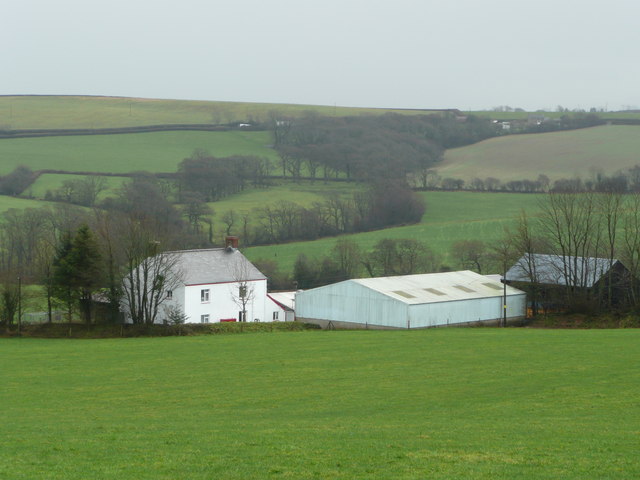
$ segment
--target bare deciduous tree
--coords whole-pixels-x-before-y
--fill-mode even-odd
[[[451,251],[453,256],[463,268],[474,270],[481,273],[487,259],[488,253],[485,243],[479,240],[462,240],[453,244]]]
[[[233,264],[231,273],[234,279],[234,283],[230,284],[230,293],[235,303],[240,309],[240,314],[239,322],[247,322],[247,306],[251,304],[255,297],[255,283],[249,280],[250,274],[249,270],[251,264],[247,261],[241,258]],[[230,255],[240,255],[239,252],[233,251]]]
[[[128,234],[124,248],[124,252],[126,259],[126,272],[123,283],[123,306],[128,316],[134,324],[153,324],[157,318],[160,307],[164,302],[167,296],[167,291],[173,290],[181,283],[182,273],[179,269],[176,255],[169,252],[159,252],[160,244],[149,236],[149,232],[134,223],[130,223]]]

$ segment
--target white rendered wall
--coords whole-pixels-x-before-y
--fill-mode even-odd
[[[162,324],[167,318],[167,310],[176,305],[188,316],[186,323],[201,323],[201,315],[209,314],[209,323],[218,322],[222,319],[233,319],[239,320],[239,312],[243,309],[234,300],[233,293],[238,294],[239,288],[239,283],[221,283],[219,284],[209,284],[181,286],[173,290],[171,298],[164,298],[159,308],[155,323]],[[267,284],[266,279],[248,282],[251,297],[246,306],[247,313],[246,320],[251,323],[257,319],[262,322],[273,321],[273,312],[278,312],[278,321],[284,321],[285,315],[281,307],[267,297]],[[201,302],[201,291],[205,289],[209,289],[209,302]],[[130,323],[130,318],[126,318],[127,323]]]
[[[232,283],[190,285],[185,287],[185,313],[189,318],[188,323],[200,323],[202,315],[208,314],[210,323],[218,322],[222,319],[234,319],[239,320],[239,313],[243,308],[234,301],[234,295],[238,296],[239,285],[236,281]],[[266,280],[248,282],[249,296],[250,298],[246,305],[246,321],[257,319],[264,322],[266,291]],[[209,302],[201,302],[201,290],[209,289]]]

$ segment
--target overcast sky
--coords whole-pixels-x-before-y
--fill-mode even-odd
[[[4,0],[0,15],[0,94],[78,94],[162,98],[381,107],[487,109],[503,104],[532,110],[560,105],[571,108],[640,108],[640,0],[257,0]]]

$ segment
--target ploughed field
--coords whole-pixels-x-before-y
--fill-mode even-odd
[[[580,177],[584,180],[590,179],[600,172],[611,175],[617,172],[640,164],[640,126],[608,125],[590,128],[537,134],[517,135],[509,135],[493,138],[468,146],[446,150],[443,162],[435,167],[440,176],[462,179],[468,182],[476,177],[484,180],[488,177],[494,177],[504,182],[514,180],[536,180],[541,173],[552,179]]]
[[[333,478],[446,479],[639,478],[640,464],[637,453],[640,412],[639,330],[551,330],[478,328],[411,331],[315,331],[190,337],[82,340],[0,339],[2,421],[0,425],[0,479],[170,479]]]

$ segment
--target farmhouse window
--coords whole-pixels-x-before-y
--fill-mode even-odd
[[[173,294],[172,290],[167,290],[166,294],[166,298],[168,299],[172,299],[172,296]]]
[[[274,313],[273,311],[273,320],[276,321],[277,321],[279,316],[279,312],[275,311]]]
[[[202,303],[209,302],[210,300],[210,290],[208,289],[202,289],[201,292],[201,301]]]
[[[209,323],[210,319],[210,318],[209,314],[203,314],[205,315],[201,315],[201,323]]]

